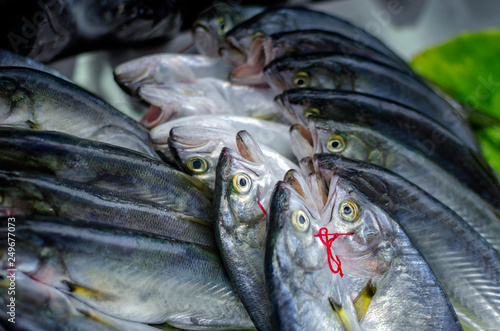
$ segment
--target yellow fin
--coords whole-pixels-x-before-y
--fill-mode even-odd
[[[356,313],[359,322],[360,321],[361,321],[365,315],[368,309],[370,303],[372,299],[376,292],[376,287],[372,284],[371,280],[369,280],[365,287],[358,295],[354,300],[353,302]]]
[[[353,327],[348,315],[348,314],[344,308],[339,304],[338,304],[330,298],[329,297],[329,301],[332,308],[338,319],[341,323],[343,327],[343,329],[348,331],[353,330]]]
[[[101,292],[85,287],[69,281],[64,280],[63,283],[67,285],[70,292],[77,295],[88,298],[91,298],[95,300],[100,301],[109,300],[113,298],[110,296]]]
[[[114,329],[119,330],[121,329],[115,325],[110,321],[103,316],[105,315],[98,314],[95,312],[85,309],[81,308],[77,308],[76,310],[87,317],[88,318],[93,320],[99,323],[107,326]]]

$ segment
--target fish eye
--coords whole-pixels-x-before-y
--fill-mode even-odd
[[[252,184],[251,178],[247,175],[243,173],[239,173],[234,176],[232,181],[233,187],[238,193],[245,194],[249,192],[251,188]]]
[[[342,202],[339,207],[339,216],[344,220],[350,222],[352,222],[356,220],[358,216],[358,209],[359,209],[358,205],[354,202],[350,200],[349,200]]]
[[[208,165],[206,161],[203,159],[198,157],[194,157],[189,159],[186,163],[188,170],[195,174],[201,174],[205,173],[208,169]]]
[[[326,149],[332,153],[337,153],[341,152],[345,149],[346,145],[344,140],[342,136],[338,135],[334,135],[330,137],[329,137],[326,143]]]
[[[292,214],[292,223],[299,231],[304,232],[309,228],[310,223],[309,218],[306,213],[302,210],[300,209],[296,209]]]
[[[227,27],[225,18],[223,16],[219,16],[218,19],[218,23],[217,28],[219,35],[223,36],[226,32],[226,29]]]
[[[300,88],[304,88],[309,86],[310,82],[310,77],[308,73],[304,71],[301,71],[297,73],[292,77],[292,82],[295,87]]]
[[[317,108],[309,108],[305,110],[304,110],[303,114],[306,118],[310,116],[319,116],[321,113],[319,109]]]

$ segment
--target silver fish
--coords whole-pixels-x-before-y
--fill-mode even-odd
[[[253,325],[226,276],[216,251],[206,247],[114,227],[106,227],[88,223],[65,220],[22,220],[16,217],[16,268],[30,277],[59,290],[108,315],[133,321],[154,324],[167,323],[175,327],[197,330],[209,329],[253,329]],[[2,238],[6,238],[7,220],[1,220]],[[2,259],[2,268],[6,268],[7,258]],[[2,244],[7,245],[6,239],[2,239]]]

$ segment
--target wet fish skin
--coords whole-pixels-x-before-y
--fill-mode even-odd
[[[216,169],[219,159],[220,153],[223,147],[227,147],[237,151],[237,144],[234,134],[221,129],[207,127],[187,126],[174,126],[170,132],[169,148],[173,155],[179,168],[197,178],[211,188],[215,188]],[[273,171],[279,179],[289,170],[293,168],[297,169],[299,167],[277,152],[263,144],[258,144],[263,153],[268,163],[273,165]],[[202,173],[196,169],[190,169],[190,162],[195,158],[206,164],[206,168]]]
[[[38,62],[29,57],[14,53],[10,51],[6,50],[0,48],[0,67],[23,67],[30,68],[45,72],[65,80],[71,81],[69,78],[62,74],[58,71],[48,66]]]
[[[236,25],[250,18],[263,11],[265,7],[222,3],[215,3],[210,7],[202,12],[194,23],[192,29],[192,34],[194,42],[198,50],[202,54],[214,58],[220,57],[219,50],[224,44],[223,37]]]
[[[92,307],[112,316],[138,322],[157,324],[166,322],[173,326],[185,329],[252,329],[253,325],[225,274],[217,252],[213,249],[193,244],[115,227],[107,227],[85,222],[62,220],[22,220],[16,218],[16,256],[19,260],[16,267],[21,272],[48,285],[55,287]],[[1,220],[2,238],[6,237],[6,222]],[[2,239],[2,244],[6,246],[6,240]]]
[[[333,274],[328,267],[326,251],[319,239],[314,237],[320,226],[317,221],[320,217],[315,205],[307,202],[290,184],[281,181],[276,184],[271,200],[268,219],[269,224],[267,233],[265,255],[265,268],[266,286],[273,305],[273,328],[283,330],[344,330],[343,326],[329,303],[329,297],[335,297],[335,291],[339,286],[338,276]],[[310,220],[310,226],[304,231],[299,231],[292,223],[293,212],[300,209]],[[358,321],[350,320],[354,324]]]
[[[414,185],[387,170],[372,165],[352,161],[336,155],[320,154],[314,157],[314,166],[325,180],[329,181],[334,174],[346,179],[369,199],[383,210],[401,226],[407,234],[415,248],[422,254],[446,292],[462,322],[477,319],[490,328],[494,328],[500,322],[500,257],[497,251],[469,225],[448,208]],[[365,169],[372,169],[368,173]]]
[[[42,62],[47,63],[59,58],[91,50],[109,48],[114,46],[136,44],[151,40],[165,39],[175,36],[181,28],[180,6],[178,1],[167,2],[150,0],[128,1],[119,0],[107,1],[88,0],[18,1],[7,0],[2,2],[0,8],[1,17],[0,32],[0,47],[28,56]]]
[[[0,208],[4,215],[38,215],[55,216],[85,220],[97,226],[100,223],[166,236],[170,238],[191,242],[210,247],[215,247],[211,224],[204,219],[198,219],[181,214],[155,203],[138,199],[119,193],[66,180],[59,179],[38,173],[31,173],[0,170],[0,193],[2,197]]]
[[[321,215],[330,233],[353,233],[349,236],[341,236],[333,242],[332,249],[341,262],[344,275],[342,282],[357,283],[362,279],[365,285],[369,281],[376,290],[360,323],[362,330],[414,329],[423,330],[462,330],[456,314],[446,294],[425,260],[413,245],[402,227],[346,178],[332,175],[329,185],[329,195]],[[346,205],[351,217],[341,216]]]
[[[354,40],[346,37],[338,33],[316,29],[308,30],[299,29],[301,30],[283,32],[254,38],[250,53],[245,64],[238,67],[233,70],[230,77],[231,81],[243,84],[267,84],[262,71],[265,66],[274,60],[283,57],[290,56],[303,55],[313,53],[337,53],[347,57],[352,56],[360,56],[392,66],[414,76],[414,73],[407,63],[401,59],[396,57],[391,57],[363,43],[363,40]]]
[[[164,85],[190,82],[196,79],[210,77],[220,79],[227,79],[232,67],[222,60],[216,60],[205,56],[186,54],[165,54],[161,53],[140,57],[121,64],[114,69],[114,77],[116,82],[128,93],[135,96],[139,87],[147,85]]]
[[[160,162],[133,151],[94,141],[81,139],[63,133],[5,128],[0,128],[0,159],[5,167],[8,163],[13,168],[25,171],[35,171],[121,193],[125,193],[132,197],[155,202],[174,211],[199,219],[211,220],[212,191],[201,182]]]
[[[151,129],[163,123],[179,117],[212,114],[232,114],[240,116],[248,116],[258,118],[280,118],[281,116],[274,106],[273,101],[275,94],[270,88],[258,88],[233,84],[225,80],[206,77],[184,83],[180,82],[169,85],[145,85],[139,88],[138,94],[143,101],[156,107],[144,114],[140,123]],[[160,113],[157,108],[161,109]]]
[[[238,132],[237,151],[224,147],[221,152],[216,171],[216,178],[214,196],[214,208],[216,215],[215,235],[218,246],[222,254],[223,261],[232,283],[237,291],[250,316],[259,330],[271,330],[271,304],[264,285],[264,252],[266,228],[266,211],[274,184],[281,178],[274,174],[275,170],[272,163],[268,161],[257,144],[246,131]]]
[[[384,99],[358,93],[308,89],[288,91],[275,100],[280,108],[288,118],[307,126],[303,112],[308,109],[317,109],[321,116],[339,122],[356,124],[376,128],[378,132],[382,133],[407,145],[429,158],[450,174],[456,177],[458,181],[464,184],[497,209],[500,210],[500,186],[490,167],[482,157],[468,148],[449,131],[411,109]]]
[[[246,130],[260,143],[267,145],[293,162],[294,154],[290,146],[288,132],[289,126],[285,124],[259,119],[233,115],[206,115],[192,116],[181,118],[161,124],[150,132],[150,138],[154,148],[161,153],[169,152],[166,146],[169,138],[171,129],[176,126],[188,126],[193,125],[200,126],[223,129],[236,135],[241,130]]]
[[[323,119],[311,116],[309,118],[313,143],[311,156],[321,153],[330,153],[338,155],[354,160],[367,162],[387,169],[395,173],[424,190],[452,210],[472,227],[490,244],[500,253],[500,213],[493,207],[434,162],[409,146],[375,130],[364,126]],[[331,139],[340,136],[345,147],[338,151],[329,151],[327,145]]]
[[[280,58],[275,60],[265,67],[264,72],[267,81],[275,90],[280,92],[297,87],[306,88],[304,87],[360,92],[391,100],[416,110],[447,128],[464,142],[468,146],[478,152],[478,145],[470,127],[454,107],[415,77],[390,66],[364,58],[356,56],[347,57],[336,54],[314,54]]]
[[[143,127],[102,100],[78,86],[46,73],[32,69],[24,68],[5,67],[0,69],[0,125],[43,130],[56,130],[83,138],[105,142],[138,151],[151,157],[159,158],[149,144],[148,133]]]
[[[389,56],[399,58],[391,50],[378,39],[352,24],[337,17],[302,7],[283,7],[279,8],[271,8],[237,25],[225,35],[225,41],[227,45],[220,51],[222,57],[227,61],[236,65],[241,65],[245,63],[250,54],[254,37],[260,34],[267,35],[284,32],[297,30],[320,29],[336,32],[356,41],[361,40],[366,44]]]
[[[115,318],[105,315],[66,295],[54,288],[32,279],[21,272],[15,272],[15,283],[16,323],[12,323],[7,320],[11,317],[2,312],[0,314],[0,324],[10,330],[50,330],[113,331],[121,329],[144,331],[153,331],[158,329],[148,325]],[[4,289],[0,298],[2,305],[6,304],[11,301],[7,290],[4,290],[10,286],[2,283],[0,287]],[[3,280],[8,279],[9,274],[2,270],[0,274]]]

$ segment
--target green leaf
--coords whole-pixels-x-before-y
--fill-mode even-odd
[[[479,32],[462,34],[453,39],[424,51],[411,61],[411,65],[417,73],[433,82],[441,89],[463,104],[476,109],[500,120],[500,30],[488,30]],[[479,141],[483,155],[490,164],[496,171],[500,173],[500,124],[491,121],[494,126],[477,130],[476,135]]]

